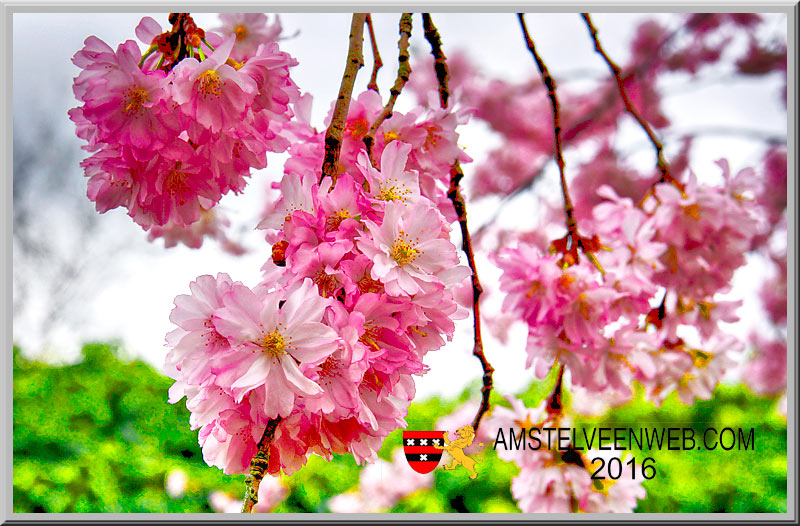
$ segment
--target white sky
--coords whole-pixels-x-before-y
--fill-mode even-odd
[[[44,322],[37,314],[49,298],[32,293],[27,310],[14,316],[14,340],[29,354],[57,362],[76,358],[81,341],[121,339],[128,355],[140,357],[159,368],[165,354],[164,336],[172,327],[168,319],[174,296],[188,292],[188,283],[201,274],[229,273],[234,279],[253,285],[259,280],[259,269],[270,251],[258,233],[248,231],[255,223],[267,180],[280,176],[284,156],[271,156],[267,170],[253,176],[243,195],[223,198],[222,205],[230,214],[235,226],[246,230],[250,254],[237,258],[226,255],[213,242],[196,251],[180,247],[168,250],[146,243],[146,234],[118,208],[102,216],[109,236],[106,252],[101,248],[95,257],[107,262],[112,276],[99,274],[94,286],[84,294],[86,299],[69,307],[81,311],[81,322],[67,322],[53,329],[46,342],[41,336]],[[14,14],[14,118],[25,134],[24,120],[33,110],[49,114],[48,122],[77,149],[81,146],[66,111],[77,104],[71,92],[72,77],[78,72],[69,60],[88,35],[96,35],[114,47],[124,39],[135,39],[134,29],[143,14]],[[679,130],[708,125],[755,129],[780,134],[786,133],[786,113],[777,96],[782,81],[775,75],[765,82],[739,81],[688,87],[677,77],[663,107]],[[300,31],[299,37],[284,41],[281,46],[301,62],[292,75],[302,90],[315,95],[313,119],[321,130],[322,119],[337,94],[346,54],[350,14],[281,14],[285,36]],[[486,72],[513,82],[530,78],[536,71],[513,14],[450,14],[434,15],[447,54],[464,48]],[[560,72],[589,69],[603,75],[606,71],[578,14],[539,14],[526,17],[538,50],[557,79]],[[418,396],[453,395],[482,374],[477,360],[469,356],[472,344],[471,319],[460,324],[455,342],[425,358],[432,371],[417,380]],[[495,368],[495,384],[505,392],[517,392],[533,379],[532,372],[524,370],[525,329],[516,325],[507,346],[501,346],[486,334],[486,356]],[[735,171],[759,159],[760,147],[751,141],[727,137],[697,140],[691,166],[698,173],[719,173],[713,161],[725,156]],[[652,15],[600,14],[593,16],[606,50],[620,64],[628,59],[627,44],[639,20]],[[757,262],[737,275],[735,295],[748,298],[740,314],[746,322],[731,330],[742,335],[765,321],[755,294],[765,268]],[[384,66],[378,80],[385,97],[396,73],[397,14],[373,14]],[[479,126],[465,129],[460,142],[478,163],[498,141]],[[631,125],[627,133],[638,166],[650,167],[654,156],[640,130]],[[478,259],[478,274],[490,289],[500,274],[482,254]],[[491,202],[467,209],[473,230],[491,214]],[[422,39],[421,18],[415,15],[412,49],[428,54],[427,43]],[[368,39],[365,43],[366,67],[359,73],[355,94],[364,89],[372,66]],[[529,213],[529,201],[521,199],[502,213],[501,221],[510,223],[520,210]],[[195,14],[197,24],[209,30],[217,24],[215,15]],[[78,185],[86,186],[78,166],[66,166]],[[773,28],[786,34],[785,17],[774,21]],[[397,109],[408,108],[412,94],[402,95]],[[484,309],[490,313],[500,297],[488,297]],[[48,203],[37,204],[43,222],[47,216]],[[166,14],[149,14],[166,27]],[[122,242],[128,249],[117,253],[114,248]],[[545,175],[555,181],[553,167]],[[464,167],[468,178],[471,166]]]

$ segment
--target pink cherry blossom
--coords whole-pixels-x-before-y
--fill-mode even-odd
[[[276,41],[282,32],[279,16],[275,15],[271,23],[265,13],[219,13],[222,25],[214,30],[224,37],[235,35],[235,45],[231,54],[232,58],[238,61],[242,61],[252,56],[260,45]]]
[[[236,400],[241,400],[246,393],[263,386],[267,393],[263,409],[266,417],[287,416],[293,409],[295,395],[315,396],[323,392],[318,385],[303,375],[297,364],[318,364],[335,351],[338,345],[335,332],[320,322],[326,303],[318,294],[312,281],[307,279],[287,297],[277,290],[260,297],[243,285],[235,285],[222,299],[223,307],[214,312],[214,325],[220,333],[231,341],[233,353],[225,359],[225,363],[216,380],[221,385],[230,389]],[[278,305],[285,300],[283,306]]]
[[[375,261],[371,272],[372,278],[381,281],[389,293],[395,295],[416,294],[426,289],[427,284],[437,282],[436,273],[458,263],[452,243],[441,236],[441,220],[436,210],[425,204],[409,206],[400,203],[390,202],[386,205],[383,221],[380,226],[371,221],[365,221],[372,238],[362,236],[358,242],[359,249]]]

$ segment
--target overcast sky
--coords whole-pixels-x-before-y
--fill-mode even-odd
[[[260,234],[250,230],[255,223],[267,183],[280,176],[284,156],[270,156],[268,169],[254,175],[243,196],[227,196],[221,202],[252,251],[239,259],[225,254],[213,242],[196,251],[180,247],[167,250],[146,241],[146,234],[118,208],[102,216],[102,240],[94,246],[88,272],[94,272],[81,288],[80,301],[67,302],[65,315],[53,327],[39,315],[50,300],[45,284],[52,274],[45,272],[36,278],[42,282],[29,290],[25,309],[14,313],[14,339],[28,354],[54,361],[74,361],[81,343],[90,340],[121,340],[128,355],[140,357],[159,368],[165,355],[164,336],[172,327],[168,319],[174,296],[188,292],[188,284],[199,275],[223,272],[250,285],[257,283],[264,258],[270,254]],[[77,164],[84,156],[66,110],[77,105],[70,86],[78,70],[69,61],[88,35],[96,35],[114,47],[125,39],[135,39],[134,29],[143,14],[14,14],[13,69],[15,140],[30,139],[42,123],[52,128],[56,140],[63,141],[72,157],[57,165],[53,177],[65,177],[76,195],[85,195],[85,181]],[[689,86],[677,79],[663,105],[678,129],[706,126],[752,128],[776,134],[786,134],[786,115],[777,94],[782,82],[775,76],[763,82],[741,81]],[[336,96],[345,61],[350,14],[281,14],[285,35],[299,34],[281,43],[283,48],[300,61],[292,76],[302,90],[314,94],[314,122],[321,128],[323,118]],[[451,14],[433,15],[448,54],[463,48],[489,74],[519,82],[535,74],[535,67],[524,45],[514,14]],[[542,14],[528,16],[529,31],[553,74],[579,70],[605,72],[579,15]],[[480,364],[468,355],[471,350],[471,320],[460,325],[456,341],[427,357],[432,372],[416,381],[420,396],[458,394],[467,382],[480,378]],[[512,393],[531,382],[532,374],[524,369],[525,329],[516,327],[507,346],[501,346],[487,335],[487,357],[496,369],[495,384]],[[727,137],[698,140],[691,166],[698,172],[719,172],[712,162],[726,156],[735,170],[758,159],[760,146],[748,140]],[[639,20],[653,15],[599,14],[594,16],[607,51],[620,64],[628,59],[628,42]],[[397,14],[374,14],[374,21],[384,65],[378,80],[385,96],[396,74]],[[42,234],[63,240],[71,218],[58,215],[55,197],[34,198],[24,203],[31,208],[31,216],[46,226]],[[753,325],[764,320],[753,294],[760,282],[763,268],[757,263],[738,275],[735,293],[748,298],[741,314]],[[465,129],[460,142],[477,163],[496,142],[481,126]],[[638,163],[653,163],[653,155],[640,131],[630,129],[631,149]],[[421,20],[415,15],[412,49],[427,54],[427,43],[422,39]],[[499,273],[481,255],[478,269],[485,283],[495,282]],[[490,204],[469,209],[470,225],[481,225],[491,211]],[[372,57],[365,42],[366,67],[359,75],[355,92],[365,89]],[[217,25],[216,15],[194,14],[197,24],[208,29]],[[786,17],[775,17],[771,27],[786,34]],[[166,13],[147,14],[166,26]],[[398,109],[409,107],[411,94],[401,98]],[[508,221],[515,213],[512,205],[500,219]],[[733,330],[746,335],[746,325]],[[43,155],[52,145],[40,144]],[[20,269],[15,258],[15,280]],[[84,196],[82,207],[92,206]]]

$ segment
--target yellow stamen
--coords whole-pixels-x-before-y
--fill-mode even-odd
[[[435,148],[438,144],[438,143],[442,138],[439,134],[440,129],[435,126],[426,126],[427,134],[428,132],[423,148],[425,150],[429,150]]]
[[[413,326],[412,327],[411,325],[410,330],[418,334],[423,337],[426,337],[427,335],[428,334],[424,332]]]
[[[400,266],[413,262],[421,252],[413,246],[413,244],[404,240],[402,234],[391,247],[390,255],[397,263]]]
[[[530,299],[534,294],[538,292],[542,285],[540,281],[536,280],[532,284],[530,288],[526,294],[526,298]]]
[[[188,175],[180,170],[181,166],[181,162],[177,162],[174,168],[168,172],[163,183],[163,188],[165,193],[173,197],[178,196],[180,204],[184,204],[184,194],[190,190],[188,183]]]
[[[232,58],[228,58],[225,63],[233,67],[234,69],[239,70],[244,64],[244,62],[238,62]]]
[[[588,303],[588,299],[585,293],[580,293],[578,297],[578,311],[586,320],[590,320],[590,307]]]
[[[276,357],[284,353],[285,354],[286,342],[283,336],[276,330],[275,330],[270,333],[263,336],[258,342],[258,344],[262,349],[266,353]]]
[[[699,211],[700,209],[698,204],[694,204],[683,207],[685,213],[690,217],[696,220],[699,220]]]
[[[357,285],[359,290],[361,294],[368,293],[380,293],[383,289],[383,285],[378,281],[374,280],[366,273],[362,278],[357,281]]]
[[[237,40],[241,40],[247,37],[248,33],[247,28],[243,25],[239,24],[241,25],[237,25],[234,29],[234,32]]]
[[[220,79],[219,74],[214,70],[208,70],[199,75],[198,79],[199,83],[199,91],[205,96],[213,95],[217,96],[221,95],[221,87],[223,83]]]
[[[691,349],[690,352],[694,365],[698,368],[703,368],[708,365],[712,358],[713,358],[713,354],[704,352],[700,350],[696,349]]]
[[[376,342],[381,336],[381,328],[368,324],[364,324],[364,333],[359,339],[359,341],[365,344],[373,347],[376,351],[380,351],[380,347]]]
[[[326,377],[339,376],[340,374],[338,368],[339,364],[337,360],[330,355],[320,366],[320,375]]]
[[[144,103],[150,101],[146,90],[140,87],[128,88],[124,93],[121,103],[123,107],[123,113],[128,117],[136,116],[141,113]]]
[[[327,217],[326,222],[326,231],[332,231],[337,230],[342,222],[346,219],[351,217],[349,211],[345,209],[343,209],[336,212],[331,216]]]

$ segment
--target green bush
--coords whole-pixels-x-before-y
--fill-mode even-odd
[[[207,496],[217,489],[237,498],[243,494],[244,475],[226,476],[218,469],[204,464],[196,433],[188,428],[189,414],[183,403],[167,404],[167,391],[172,382],[141,361],[123,362],[113,345],[86,345],[81,363],[60,368],[27,360],[14,348],[13,469],[14,512],[212,512]],[[638,505],[638,512],[786,512],[786,420],[775,411],[776,399],[755,397],[743,386],[721,386],[713,399],[686,406],[671,395],[659,409],[640,398],[599,418],[581,418],[575,426],[660,427],[693,427],[700,433],[707,427],[755,428],[755,451],[634,451],[636,458],[653,457],[658,475],[643,484],[649,496]],[[403,498],[391,512],[519,512],[510,494],[510,481],[518,472],[516,465],[500,460],[489,444],[477,455],[479,476],[471,481],[463,470],[433,472],[434,486]],[[337,456],[330,463],[314,456],[297,474],[284,478],[290,492],[275,512],[326,512],[329,497],[358,488],[359,468],[350,456]],[[455,400],[435,398],[412,405],[407,419],[410,429],[427,430],[479,390],[474,385]],[[172,499],[165,492],[165,475],[177,467],[190,478],[184,497]],[[535,383],[520,397],[530,406],[539,403],[553,390],[553,376]],[[401,443],[401,429],[388,436],[378,456],[387,460]],[[507,405],[495,391],[492,404]]]

